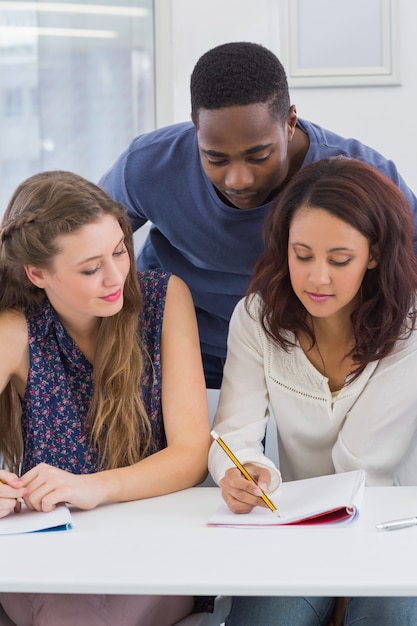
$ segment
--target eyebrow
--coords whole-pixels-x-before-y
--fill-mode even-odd
[[[274,144],[271,143],[267,144],[261,144],[247,149],[243,151],[243,155],[252,155],[270,148]],[[227,157],[230,156],[226,153],[220,152],[215,150],[209,149],[200,148],[203,153],[209,156],[218,157]]]
[[[355,252],[355,249],[339,246],[341,247],[335,247],[327,250],[328,253],[341,252]],[[291,247],[292,246],[300,246],[305,248],[309,250],[312,250],[312,248],[306,244],[301,242],[290,242]]]
[[[101,255],[96,255],[83,260],[76,264],[76,266],[80,266],[85,264],[86,263],[99,259],[103,256]],[[125,236],[123,236],[120,240],[115,246],[114,249],[116,249],[119,245],[123,243],[125,239]]]

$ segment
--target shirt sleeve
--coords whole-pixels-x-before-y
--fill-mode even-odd
[[[393,181],[399,188],[405,196],[413,215],[414,229],[413,237],[415,250],[417,255],[417,197],[401,176],[394,162],[390,160],[383,160],[380,164],[378,168],[382,173]]]
[[[262,342],[255,319],[247,312],[244,300],[241,300],[236,307],[230,321],[227,356],[217,412],[214,420],[213,427],[237,457],[242,464],[252,462],[269,469],[271,473],[270,491],[276,489],[281,481],[280,473],[272,461],[264,456],[262,442],[269,416],[269,401],[264,372],[264,358]],[[215,440],[209,452],[209,470],[214,480],[218,483],[229,468],[234,467],[233,463]]]
[[[116,161],[103,175],[99,181],[98,185],[114,200],[124,206],[128,211],[133,230],[135,231],[148,221],[141,208],[138,203],[133,201],[132,196],[129,192],[129,186],[126,174],[126,168],[130,153],[130,148],[120,155]]]

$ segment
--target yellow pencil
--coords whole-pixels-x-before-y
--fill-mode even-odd
[[[223,449],[239,470],[246,479],[257,486],[258,486],[255,480],[240,462],[230,449],[216,432],[211,430],[211,435]],[[279,517],[278,509],[275,506],[265,493],[261,489],[262,493],[261,498],[267,505],[274,514]]]
[[[23,498],[20,497],[16,498],[16,500],[17,502],[22,503],[24,502]],[[0,484],[5,484],[4,482],[0,480]]]

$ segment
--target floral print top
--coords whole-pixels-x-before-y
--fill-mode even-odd
[[[22,400],[22,426],[24,449],[22,474],[41,461],[77,474],[97,472],[97,453],[88,444],[89,437],[84,428],[84,422],[92,396],[93,386],[93,368],[59,320],[49,301],[45,300],[42,311],[25,311],[28,327],[30,362],[25,394]],[[143,299],[143,308],[139,320],[140,337],[144,348],[144,369],[142,379],[142,394],[144,405],[151,422],[152,430],[152,444],[146,454],[151,454],[167,446],[161,408],[161,375],[160,346],[163,317],[169,274],[158,270],[139,272],[138,277]]]

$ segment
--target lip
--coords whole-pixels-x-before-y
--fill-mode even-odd
[[[257,206],[256,199],[258,196],[258,192],[251,192],[239,194],[240,193],[234,193],[223,191],[222,193],[231,203],[239,208],[253,208],[253,206]]]
[[[313,302],[320,303],[328,301],[332,296],[333,295],[327,294],[320,294],[311,292],[307,292],[307,295]]]
[[[108,302],[112,303],[117,301],[120,298],[122,291],[120,287],[117,291],[110,294],[106,296],[99,298],[107,302]]]

